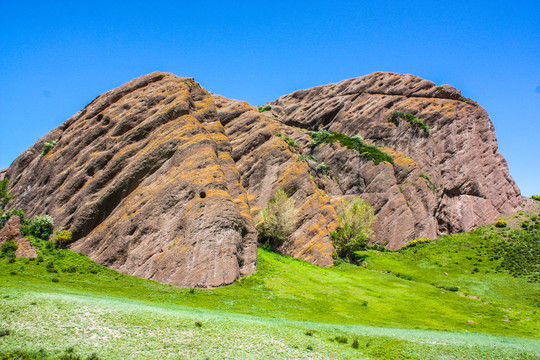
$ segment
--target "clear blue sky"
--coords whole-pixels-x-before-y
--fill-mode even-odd
[[[257,105],[298,89],[329,83],[378,71],[388,71],[414,74],[440,84],[451,84],[487,109],[495,126],[501,152],[508,160],[511,173],[525,196],[540,194],[540,1],[342,1],[232,2],[223,6],[219,2],[145,1],[0,1],[0,168],[8,167],[15,158],[42,136],[82,108],[96,96],[141,75],[157,70],[193,77],[210,91]]]

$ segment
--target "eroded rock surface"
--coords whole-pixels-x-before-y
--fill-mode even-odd
[[[277,250],[322,266],[331,266],[333,249],[329,233],[338,226],[335,205],[343,198],[360,195],[373,205],[376,213],[375,240],[395,250],[415,238],[463,231],[492,222],[501,214],[507,214],[519,209],[520,193],[508,172],[507,164],[498,151],[493,127],[485,110],[448,85],[440,86],[414,76],[389,73],[379,73],[292,93],[269,103],[273,109],[261,113],[245,102],[209,94],[192,79],[157,72],[139,78],[100,96],[17,158],[6,173],[12,185],[13,200],[8,206],[23,209],[29,216],[47,214],[52,216],[58,229],[72,230],[74,237],[73,250],[87,255],[97,262],[126,273],[183,286],[217,286],[227,284],[254,271],[256,264],[256,235],[254,221],[278,188],[283,188],[294,200],[297,213],[296,231]],[[366,143],[376,145],[393,158],[394,165],[384,161],[377,165],[359,153],[335,143],[312,148],[309,132],[323,129],[352,136],[360,135]],[[430,128],[430,134],[403,119],[392,122],[388,119],[397,110],[421,117]],[[45,141],[58,139],[57,145],[47,154],[41,155]]]
[[[16,241],[20,238],[23,238],[20,229],[20,218],[17,216],[11,216],[5,224],[0,230],[0,245],[8,241],[12,240]]]
[[[395,165],[387,163],[377,165],[335,145],[324,145],[314,151],[315,156],[329,165],[339,180],[339,194],[358,194],[373,204],[377,217],[375,228],[377,241],[386,243],[389,248],[397,248],[418,237],[433,238],[440,234],[464,231],[493,222],[501,214],[507,214],[517,210],[520,204],[520,191],[509,174],[505,159],[499,154],[493,126],[486,111],[473,101],[463,97],[459,91],[448,85],[441,86],[414,76],[380,72],[328,85],[294,92],[269,103],[272,107],[272,115],[285,124],[306,129],[340,132],[350,136],[360,135],[369,143],[380,146],[394,158]],[[431,135],[402,119],[396,124],[388,120],[394,111],[402,111],[422,118],[429,127]]]
[[[10,206],[20,208],[30,215],[47,213],[54,218],[56,229],[72,230],[74,241],[72,249],[88,256],[97,262],[125,273],[178,285],[207,287],[225,285],[254,271],[256,266],[256,234],[246,201],[247,196],[239,181],[239,176],[231,156],[231,146],[219,121],[214,103],[208,93],[190,78],[180,78],[172,74],[152,73],[99,96],[86,107],[41,139],[14,162],[6,173],[12,182],[13,201]],[[57,145],[46,155],[41,155],[44,141],[58,139]]]

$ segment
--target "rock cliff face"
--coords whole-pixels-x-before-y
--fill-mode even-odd
[[[331,196],[359,194],[373,205],[377,216],[375,227],[377,241],[384,242],[391,249],[399,248],[412,239],[420,237],[434,238],[440,234],[464,231],[493,222],[500,214],[507,214],[518,209],[520,204],[520,192],[509,174],[506,162],[498,151],[494,129],[486,111],[473,101],[463,97],[459,91],[448,85],[441,86],[414,76],[380,72],[365,76],[311,89],[297,91],[271,102],[272,114],[284,124],[305,129],[325,129],[351,136],[360,135],[366,142],[377,145],[394,158],[394,165],[383,163],[378,165],[336,145],[328,145],[315,149],[314,156],[329,165],[339,180],[339,188]],[[430,135],[418,127],[402,119],[398,119],[397,123],[389,121],[395,110],[409,113],[421,118],[430,129]]]
[[[72,230],[75,241],[71,248],[88,256],[99,263],[129,274],[185,286],[220,286],[231,282],[254,271],[256,266],[256,235],[247,204],[247,195],[239,182],[239,175],[231,155],[231,146],[218,119],[216,108],[209,94],[191,79],[177,77],[171,74],[154,73],[135,80],[102,95],[39,141],[12,164],[7,173],[12,182],[13,207],[21,208],[31,215],[47,213],[53,217],[57,229]],[[41,155],[44,141],[58,138],[58,144],[46,155]]]
[[[12,184],[13,201],[9,206],[20,208],[29,215],[50,214],[58,229],[71,230],[74,236],[73,248],[100,263],[126,273],[183,286],[217,286],[227,284],[254,271],[256,264],[256,235],[254,221],[277,189],[282,188],[293,198],[298,213],[296,229],[278,251],[324,266],[331,266],[333,247],[328,233],[338,226],[334,204],[345,196],[360,195],[372,204],[377,216],[374,239],[395,250],[417,236],[434,238],[439,234],[462,231],[494,221],[499,216],[519,209],[520,192],[509,174],[505,160],[498,152],[494,130],[485,110],[450,86],[437,87],[431,82],[409,75],[377,73],[286,95],[270,103],[272,110],[261,113],[247,103],[209,94],[191,79],[157,72],[139,78],[100,96],[17,158],[6,173]],[[393,158],[394,165],[384,161],[377,165],[358,152],[333,143],[311,149],[309,132],[323,129],[351,136],[360,135],[366,143],[377,145]],[[395,111],[413,114],[429,126],[430,134],[403,119],[388,120]],[[55,139],[59,142],[47,154],[41,155],[45,141]],[[321,171],[321,163],[328,165],[328,170]],[[317,162],[306,158],[313,155]]]

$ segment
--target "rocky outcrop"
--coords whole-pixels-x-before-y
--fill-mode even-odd
[[[337,227],[335,204],[345,197],[360,195],[372,204],[376,213],[375,240],[395,250],[412,239],[467,230],[493,221],[499,216],[519,209],[520,193],[509,174],[505,159],[499,154],[493,127],[485,110],[449,85],[439,86],[414,76],[389,73],[379,73],[292,93],[269,103],[271,111],[260,112],[245,102],[209,94],[192,79],[157,72],[139,78],[100,96],[17,158],[6,173],[12,185],[13,200],[8,206],[23,209],[29,216],[47,214],[52,216],[58,229],[73,231],[72,249],[89,256],[97,262],[126,273],[183,286],[217,286],[227,284],[254,271],[256,264],[256,234],[254,223],[277,189],[283,188],[294,201],[297,212],[296,229],[278,251],[324,266],[331,266],[333,249],[329,233]],[[393,160],[377,164],[358,151],[334,143],[311,147],[311,131],[327,130],[351,136],[360,135],[365,143],[377,146]],[[429,132],[403,117],[392,116],[396,110],[424,120]],[[42,155],[45,141],[59,140],[48,153]]]
[[[218,119],[216,108],[209,94],[190,78],[180,78],[171,74],[153,73],[132,81],[97,98],[81,111],[53,130],[15,160],[6,173],[12,182],[13,201],[9,206],[20,208],[30,215],[47,213],[54,218],[56,229],[66,229],[73,233],[72,249],[88,256],[97,262],[125,273],[178,285],[206,287],[225,285],[254,271],[256,266],[256,235],[247,204],[247,194],[240,184],[238,173],[231,155],[231,146]],[[59,141],[47,154],[42,155],[43,143],[55,139]]]
[[[15,241],[18,246],[15,252],[15,257],[21,257],[32,258],[37,257],[37,253],[34,247],[28,239],[22,237],[20,229],[21,224],[19,216],[11,216],[4,226],[0,230],[0,245],[8,241]]]
[[[5,224],[0,230],[0,245],[8,241],[12,241],[12,240],[16,241],[22,237],[20,229],[20,218],[17,216],[11,216]]]
[[[308,130],[324,129],[352,136],[359,135],[367,142],[377,145],[394,158],[394,165],[387,163],[378,165],[336,145],[326,145],[314,150],[314,156],[329,165],[339,180],[339,190],[332,196],[358,194],[373,204],[377,217],[375,228],[377,241],[383,242],[391,249],[399,248],[412,239],[420,237],[434,238],[440,234],[464,231],[492,222],[501,214],[507,214],[520,208],[520,192],[509,174],[506,162],[498,151],[494,129],[486,111],[473,101],[464,97],[450,85],[437,86],[431,82],[414,76],[380,72],[306,90],[300,90],[271,102],[273,116],[284,124]],[[395,110],[409,113],[423,119],[430,129],[430,135],[415,125],[401,119],[396,122],[389,121]]]
[[[297,213],[296,231],[290,236],[278,250],[282,253],[303,259],[322,266],[329,266],[333,264],[332,254],[334,249],[329,234],[337,225],[337,216],[328,196],[324,192],[325,177],[318,177],[316,170],[310,168],[307,162],[299,160],[301,149],[307,147],[310,137],[299,129],[285,125],[277,120],[267,116],[245,102],[227,99],[214,94],[213,98],[217,106],[220,119],[226,130],[226,134],[231,140],[233,158],[241,175],[241,183],[250,195],[250,204],[253,217],[257,220],[259,211],[264,208],[277,189],[284,189],[295,202]],[[298,142],[298,146],[292,145],[286,141],[287,137]]]
[[[18,247],[15,253],[15,256],[21,258],[19,257],[28,258],[34,258],[38,256],[36,251],[34,247],[31,243],[27,238],[18,238],[17,243]]]

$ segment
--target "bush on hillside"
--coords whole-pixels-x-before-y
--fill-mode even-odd
[[[369,241],[373,235],[373,231],[372,226],[375,219],[374,211],[369,203],[359,197],[354,197],[342,202],[337,208],[339,223],[339,227],[330,234],[336,253],[339,258],[348,259],[349,262],[355,262],[354,252],[365,249]]]
[[[404,249],[416,246],[420,244],[432,242],[432,240],[428,238],[417,238],[419,239],[415,239],[408,242],[402,249]]]
[[[36,216],[31,219],[28,223],[21,226],[22,233],[26,236],[29,235],[36,237],[43,240],[47,240],[53,232],[54,227],[54,223],[52,218],[48,214],[43,216]]]
[[[535,195],[531,197],[533,198],[531,199],[538,201],[540,201],[540,196],[536,195]]]
[[[64,230],[60,230],[55,233],[55,236],[53,241],[56,247],[59,248],[67,248],[71,242],[72,240],[72,234],[70,231]]]
[[[1,252],[2,256],[5,256],[9,258],[13,258],[15,257],[15,253],[18,248],[18,244],[13,240],[9,240],[1,245]]]
[[[495,222],[495,226],[499,228],[503,228],[507,227],[507,223],[506,221],[501,219],[502,220],[498,220]]]
[[[274,250],[280,246],[294,230],[296,219],[296,212],[294,208],[294,203],[283,189],[278,189],[273,197],[269,202],[266,208],[262,210],[260,214],[261,220],[256,226],[258,232],[258,236],[260,244],[269,244]]]

